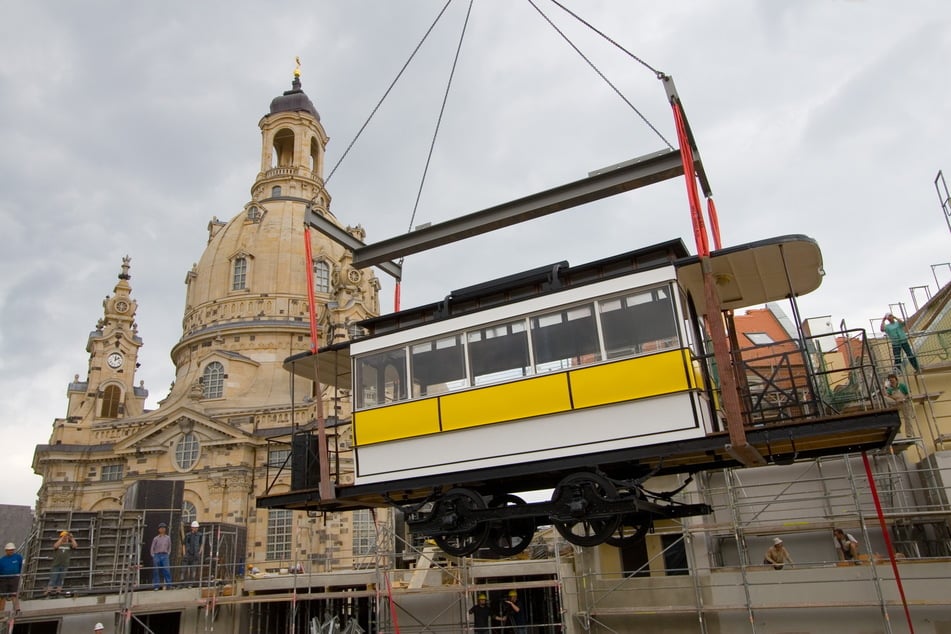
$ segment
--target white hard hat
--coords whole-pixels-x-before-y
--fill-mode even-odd
[[[16,546],[14,543],[10,542],[5,545],[5,550],[16,550]]]
[[[94,631],[104,630],[104,625],[101,623],[96,623],[94,627]]]
[[[783,543],[783,541],[781,538],[777,537],[773,539],[774,546],[775,545],[779,545]]]
[[[192,521],[190,525],[193,528],[197,528],[200,526],[198,521],[196,520],[197,521]]]

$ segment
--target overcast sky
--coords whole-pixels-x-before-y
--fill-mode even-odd
[[[161,2],[10,0],[0,10],[0,374],[0,418],[5,446],[0,503],[33,505],[40,481],[30,470],[34,445],[47,442],[53,419],[66,415],[66,387],[75,374],[86,377],[86,342],[128,253],[143,345],[138,376],[150,391],[149,408],[166,395],[174,374],[168,353],[181,334],[186,272],[202,253],[211,216],[228,219],[242,210],[259,167],[260,135],[257,124],[273,97],[288,89],[296,55],[302,57],[303,85],[331,138],[327,164],[335,164],[444,4],[444,0],[308,0],[304,2]],[[803,317],[827,315],[866,328],[894,302],[913,308],[908,287],[948,282],[949,251],[951,237],[932,182],[939,169],[951,170],[951,2],[936,1],[698,1],[565,0],[566,5],[655,68],[674,76],[715,194],[726,246],[788,233],[812,235],[823,247],[826,275],[822,288],[799,303]],[[477,0],[473,5],[414,224],[438,222],[582,178],[593,170],[666,148],[664,143],[525,0]],[[694,249],[682,178],[406,259],[402,307],[438,300],[454,288],[561,260],[577,264],[679,236]],[[401,79],[329,183],[333,211],[344,224],[363,224],[370,242],[406,232],[469,2],[453,1]],[[546,0],[535,3],[674,146],[677,141],[662,85],[654,75]],[[392,283],[386,282],[382,304],[392,306]]]

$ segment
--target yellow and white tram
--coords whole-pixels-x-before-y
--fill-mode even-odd
[[[465,555],[483,546],[507,556],[526,548],[537,525],[553,524],[570,542],[584,546],[641,538],[653,519],[707,513],[705,505],[679,503],[672,493],[652,494],[642,484],[653,475],[737,466],[741,462],[731,450],[720,402],[719,372],[706,343],[702,261],[688,253],[680,239],[574,267],[563,262],[453,292],[442,301],[364,321],[365,338],[288,358],[284,365],[298,376],[352,390],[353,473],[318,488],[319,463],[333,457],[313,454],[316,443],[297,443],[295,468],[311,473],[287,493],[264,495],[258,506],[316,510],[344,510],[393,504],[405,511],[410,529],[431,536],[450,554]],[[874,389],[856,390],[856,406],[846,412],[827,403],[804,346],[798,349],[804,371],[776,388],[786,394],[782,410],[769,410],[746,385],[742,423],[750,446],[768,463],[883,447],[900,427],[896,410],[887,408]],[[709,260],[723,312],[801,295],[819,287],[823,273],[819,245],[805,236],[786,236],[712,252]],[[527,504],[515,493],[552,488],[551,500]],[[742,380],[739,354],[731,371]]]

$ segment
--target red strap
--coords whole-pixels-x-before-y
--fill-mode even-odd
[[[910,634],[914,634],[914,628],[910,613],[894,551],[889,532],[885,520],[877,489],[866,451],[862,451],[862,456],[867,478],[879,521],[886,547],[894,574],[896,583],[902,602]],[[870,564],[875,565],[873,560]]]
[[[305,225],[304,234],[306,258],[306,267],[308,291],[307,294],[308,298],[311,342],[311,352],[316,353],[318,346],[318,334],[316,316],[316,301],[315,296],[312,248],[310,228]]]
[[[395,286],[394,293],[394,312],[399,312],[400,308],[401,298],[401,282],[397,281]]]
[[[717,211],[712,197],[707,197],[708,209],[708,217],[712,233],[713,235],[714,247],[717,251],[722,248]]]
[[[686,185],[697,249],[699,256],[709,256],[709,245],[700,205],[692,152],[683,119],[682,112],[677,102],[673,100],[672,105],[680,149]]]

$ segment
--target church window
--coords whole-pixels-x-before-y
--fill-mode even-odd
[[[274,197],[280,197],[282,194],[282,190],[280,186],[274,186],[273,188],[272,186],[271,196]]]
[[[290,129],[284,128],[279,131],[275,134],[273,147],[274,161],[276,161],[276,167],[289,167],[293,165],[295,138],[294,132]]]
[[[200,453],[200,444],[197,435],[193,432],[187,432],[182,435],[175,448],[175,459],[178,469],[185,471],[189,470],[197,463]]]
[[[102,467],[100,477],[101,481],[118,481],[122,479],[124,464],[109,464]]]
[[[313,266],[315,290],[316,292],[325,293],[330,293],[330,266],[326,261],[320,260],[315,260]]]
[[[291,555],[291,543],[293,520],[293,512],[285,509],[269,510],[268,519],[266,558],[270,560],[288,560]]]
[[[290,449],[270,449],[268,452],[268,467],[274,469],[280,469],[286,467],[290,468],[288,458],[290,454]]]
[[[233,267],[232,290],[243,290],[247,288],[247,280],[248,262],[247,258],[242,256],[243,257],[238,257],[233,260]]]
[[[104,388],[101,399],[101,410],[100,415],[104,418],[117,418],[119,414],[119,408],[121,400],[121,389],[117,386],[111,385]]]
[[[372,515],[370,509],[361,509],[351,513],[353,542],[352,549],[353,556],[363,556],[373,554],[376,549],[376,530],[374,524]]]
[[[197,520],[197,509],[195,505],[188,501],[183,501],[182,510],[182,523],[186,526],[190,526],[191,522]]]
[[[214,398],[220,398],[223,396],[224,374],[224,367],[220,362],[214,361],[206,366],[203,372],[202,382],[203,398],[209,399]]]

